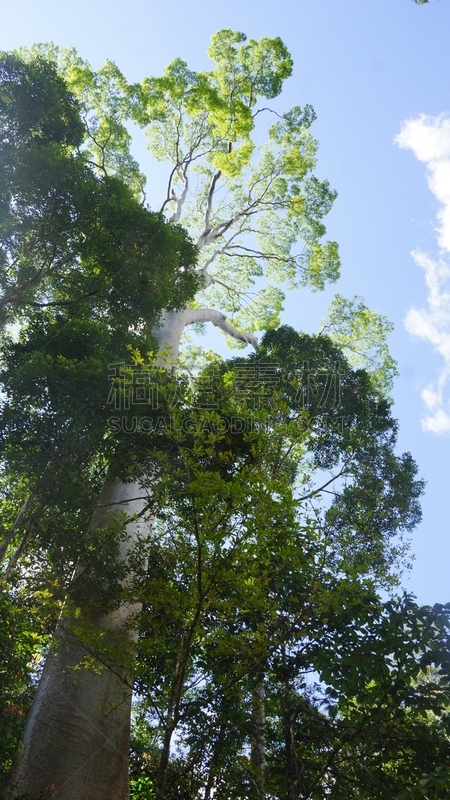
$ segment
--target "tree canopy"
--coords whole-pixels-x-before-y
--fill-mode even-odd
[[[391,568],[399,556],[395,534],[416,524],[421,483],[415,480],[415,467],[409,456],[394,456],[396,428],[386,402],[377,397],[365,372],[352,372],[339,350],[325,337],[309,337],[285,328],[266,334],[256,357],[212,364],[200,378],[192,401],[180,389],[166,411],[173,421],[168,444],[161,445],[161,484],[152,480],[156,529],[148,544],[149,562],[139,581],[145,596],[138,660],[137,690],[140,696],[132,773],[135,787],[154,785],[157,797],[258,797],[257,771],[251,749],[255,688],[264,684],[266,725],[265,742],[265,790],[271,797],[320,797],[338,781],[340,797],[360,797],[363,790],[387,798],[403,788],[409,769],[420,778],[438,740],[447,748],[439,732],[426,752],[429,730],[419,725],[412,736],[425,760],[420,763],[402,750],[407,725],[397,736],[394,748],[378,759],[379,733],[384,723],[375,713],[385,714],[389,732],[404,697],[399,690],[391,708],[381,698],[393,688],[391,652],[396,620],[408,627],[414,620],[439,611],[418,609],[410,598],[383,606],[374,588],[392,579]],[[406,692],[418,675],[417,640],[405,633],[405,652],[395,651],[400,682]],[[435,706],[425,686],[418,689],[436,711],[447,696],[445,632],[441,648],[423,644],[442,681]],[[365,735],[367,764],[353,785],[346,764]],[[327,392],[337,356],[340,360],[340,398],[337,404]],[[307,361],[318,390],[305,402],[306,377],[301,366]],[[408,766],[380,790],[396,759],[407,759]],[[373,705],[363,696],[373,684]],[[145,442],[138,459],[145,470]]]
[[[80,150],[84,135],[80,106],[53,64],[40,57],[24,62],[18,55],[4,55],[0,62],[0,166],[2,172],[0,190],[1,305],[4,323],[36,308],[53,307],[62,311],[76,304],[76,314],[106,319],[111,328],[122,328],[126,333],[130,326],[153,325],[161,308],[181,306],[195,291],[197,284],[192,268],[196,260],[195,249],[179,227],[164,224],[160,214],[151,212],[136,201],[130,189],[114,175],[102,174],[93,168],[85,152]]]
[[[93,729],[131,699],[128,677],[135,661],[135,704],[130,766],[132,800],[183,798],[351,798],[440,797],[448,785],[449,607],[421,607],[395,589],[407,549],[405,538],[419,519],[422,484],[410,453],[397,453],[397,429],[387,392],[397,368],[385,345],[391,324],[359,299],[336,296],[317,336],[308,336],[280,324],[285,289],[321,289],[339,276],[338,246],[326,239],[324,220],[337,195],[316,173],[318,145],[310,130],[316,117],[311,105],[281,113],[270,107],[292,70],[292,59],[281,39],[247,40],[244,34],[224,29],[213,36],[208,53],[215,66],[199,73],[177,58],[161,76],[130,85],[112,61],[96,71],[74,51],[43,45],[0,57],[0,302],[2,331],[0,476],[3,643],[2,778],[7,776],[34,695],[45,651],[48,665],[70,656],[58,679],[68,696],[47,695],[56,719],[74,685],[87,686],[80,714]],[[79,743],[62,732],[19,794],[59,791],[63,800],[78,800],[80,792],[63,770]],[[167,184],[158,212],[145,207],[145,179],[131,152],[130,121],[145,129],[152,156],[167,165]],[[183,329],[212,321],[235,346],[253,345],[255,353],[226,360],[193,345],[173,370]],[[114,765],[93,752],[88,799],[127,800],[128,769],[106,784]],[[120,491],[102,505],[97,496],[110,481],[139,497],[139,511],[131,512]],[[116,681],[114,693],[94,696],[105,675]],[[272,121],[262,143],[257,126],[263,117]],[[88,716],[97,702],[101,717]],[[91,739],[82,742],[91,757]]]
[[[108,62],[97,73],[74,52],[42,47],[30,51],[55,58],[82,107],[86,125],[84,149],[99,170],[122,177],[135,191],[141,189],[144,181],[130,153],[126,122],[131,119],[146,129],[149,148],[156,159],[168,163],[167,194],[162,198],[161,210],[171,222],[185,224],[202,254],[199,265],[204,290],[197,298],[197,304],[216,305],[231,316],[232,324],[247,330],[277,325],[284,295],[279,283],[322,288],[327,280],[336,280],[340,270],[336,242],[322,243],[325,230],[322,220],[336,196],[328,184],[315,177],[317,143],[308,131],[316,117],[311,106],[294,108],[284,115],[275,114],[261,104],[279,95],[284,79],[291,74],[292,60],[280,39],[247,40],[243,34],[225,30],[213,36],[208,53],[217,65],[209,72],[195,73],[179,58],[170,64],[161,78],[145,78],[140,85],[129,85],[115,64]],[[274,116],[267,141],[259,146],[253,136],[260,114]],[[252,294],[256,279],[266,274],[270,284]],[[291,252],[301,238],[301,252]]]

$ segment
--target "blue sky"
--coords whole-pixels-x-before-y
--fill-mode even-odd
[[[362,295],[369,307],[383,312],[396,324],[389,344],[401,370],[394,390],[395,414],[400,422],[399,449],[411,451],[427,483],[422,522],[413,535],[414,568],[404,583],[423,603],[450,601],[449,473],[450,411],[450,204],[450,0],[430,0],[429,5],[417,6],[410,0],[281,0],[275,2],[183,0],[76,0],[16,0],[2,8],[0,50],[51,40],[61,46],[73,45],[97,67],[108,57],[116,62],[129,80],[138,81],[145,75],[158,75],[173,57],[182,56],[195,70],[210,67],[205,52],[211,34],[223,27],[244,31],[250,38],[281,36],[294,57],[294,71],[276,105],[279,111],[311,102],[319,116],[312,131],[320,143],[317,176],[328,179],[339,195],[327,222],[328,237],[339,241],[343,266],[341,281],[320,294],[298,293],[288,299],[284,321],[303,331],[315,332],[336,290],[345,296]],[[152,198],[152,161],[138,142],[136,150],[149,179],[149,202]]]

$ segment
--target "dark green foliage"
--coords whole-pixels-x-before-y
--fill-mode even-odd
[[[401,789],[409,771],[418,775],[432,763],[432,749],[439,747],[438,760],[447,756],[446,724],[441,722],[442,703],[448,701],[447,613],[418,608],[410,599],[382,606],[373,588],[381,581],[390,582],[390,571],[398,558],[397,533],[412,526],[420,514],[417,500],[423,488],[410,455],[395,454],[396,423],[364,371],[351,371],[341,353],[326,337],[309,337],[284,328],[266,335],[257,356],[212,364],[199,378],[192,395],[186,383],[169,389],[166,411],[177,424],[158,434],[131,435],[138,462],[145,473],[145,448],[162,473],[152,472],[156,531],[148,545],[148,569],[143,571],[138,586],[145,607],[142,615],[136,687],[141,697],[138,731],[149,725],[148,758],[139,757],[135,774],[148,779],[161,798],[197,797],[200,790],[221,800],[255,797],[255,772],[250,757],[254,688],[262,681],[266,692],[267,736],[267,792],[274,797],[320,797],[335,785],[336,797],[362,798],[366,790],[385,800]],[[327,425],[317,392],[307,404],[301,390],[302,366],[308,361],[311,376],[333,375],[339,361],[340,393],[338,408],[329,408]],[[368,762],[353,787],[346,765],[357,758],[359,743]],[[378,754],[381,727],[387,727],[390,738],[400,716],[403,726],[393,745]],[[429,691],[426,672],[430,664],[440,672],[435,693]],[[250,369],[251,387],[243,391],[239,377],[244,366]],[[234,432],[225,424],[231,419],[255,423],[252,428],[239,426]],[[391,703],[392,669],[397,669],[400,684]],[[187,427],[182,421],[192,418],[194,401],[196,425]],[[399,761],[399,779],[388,777]],[[170,741],[176,736],[177,746],[169,757]],[[404,633],[397,643],[395,631],[402,624]],[[421,716],[436,715],[436,726]],[[384,779],[388,790],[377,794]],[[312,482],[319,466],[321,478]],[[342,424],[332,424],[334,414]]]
[[[141,206],[124,183],[116,177],[94,171],[79,148],[83,131],[77,102],[68,91],[53,65],[40,58],[25,63],[17,57],[6,54],[0,60],[0,284],[2,291],[0,302],[4,321],[34,306],[66,306],[78,304],[81,314],[106,317],[112,329],[153,323],[162,308],[182,307],[198,286],[192,268],[196,258],[195,249],[180,227],[166,225],[161,216]]]
[[[86,530],[91,510],[115,448],[107,429],[110,363],[127,358],[128,347],[139,343],[151,347],[151,330],[162,308],[182,307],[197,285],[193,269],[197,252],[180,227],[166,225],[161,216],[144,209],[121,180],[94,171],[78,148],[85,134],[79,106],[52,64],[39,56],[26,62],[15,55],[3,54],[0,59],[0,242],[0,304],[3,324],[13,317],[20,322],[20,334],[3,334],[1,433],[0,448],[3,467],[14,484],[4,488],[2,555],[20,505],[30,498],[20,529],[50,549],[67,579],[78,556],[80,538],[74,535],[79,525]]]
[[[26,585],[23,580],[16,586],[12,594],[6,581],[0,581],[0,647],[1,657],[0,680],[0,791],[3,787],[6,779],[21,736],[34,693],[36,678],[32,673],[38,659],[44,652],[58,615],[60,609],[54,599],[55,583],[50,581],[34,580],[30,577]]]
[[[45,146],[51,143],[74,147],[81,143],[84,133],[84,126],[80,117],[80,106],[68,90],[63,79],[57,72],[55,65],[38,56],[33,62],[26,63],[17,55],[3,52],[0,63],[0,123],[2,148],[13,158],[18,146],[33,147]]]

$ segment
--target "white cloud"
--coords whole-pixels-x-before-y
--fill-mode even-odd
[[[446,257],[450,250],[450,118],[443,115],[435,117],[422,115],[416,119],[406,121],[395,141],[400,147],[411,149],[417,158],[427,164],[427,179],[429,188],[440,204],[437,214],[437,222],[438,244],[441,251],[439,259],[434,260],[422,252],[412,252],[414,260],[424,271],[428,291],[427,308],[423,309],[411,308],[405,319],[405,327],[411,335],[419,337],[430,342],[435,350],[443,358],[443,364],[436,381],[421,392],[427,411],[427,415],[422,422],[423,429],[441,435],[450,433],[450,404],[448,388],[450,381],[450,267]]]
[[[411,150],[419,160],[427,164],[427,177],[429,188],[441,205],[438,216],[439,247],[450,252],[450,118],[443,115],[436,117],[422,115],[419,117],[405,122],[399,134],[395,140],[400,147]]]

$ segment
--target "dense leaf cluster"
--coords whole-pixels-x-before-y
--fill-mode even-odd
[[[182,307],[198,286],[192,268],[196,260],[195,249],[179,227],[165,224],[161,216],[141,206],[126,185],[114,175],[97,174],[80,151],[84,131],[79,105],[52,64],[41,58],[27,63],[18,56],[4,55],[0,63],[0,249],[2,322],[33,307],[75,307],[78,315],[103,319],[111,328],[126,331],[132,326],[153,324],[162,308]]]
[[[133,573],[141,576],[135,589],[145,604],[141,620],[136,688],[140,696],[132,752],[133,796],[180,797],[258,798],[258,771],[254,758],[255,695],[264,687],[265,739],[265,791],[272,797],[322,798],[328,791],[341,798],[394,798],[405,786],[448,759],[449,608],[421,609],[407,596],[382,604],[374,589],[382,582],[389,583],[398,554],[396,536],[416,523],[420,514],[417,500],[423,488],[410,455],[395,454],[396,427],[387,402],[377,393],[365,372],[351,370],[338,348],[326,336],[308,337],[285,327],[266,335],[257,356],[210,364],[191,387],[185,382],[166,386],[166,406],[153,413],[170,417],[173,424],[153,434],[135,432],[130,438],[144,473],[151,462],[155,531],[147,545],[148,565],[136,559]],[[330,376],[336,375],[336,361],[339,365],[339,399],[323,412],[324,396]],[[305,363],[317,389],[305,399]],[[251,380],[242,388],[242,371]]]

